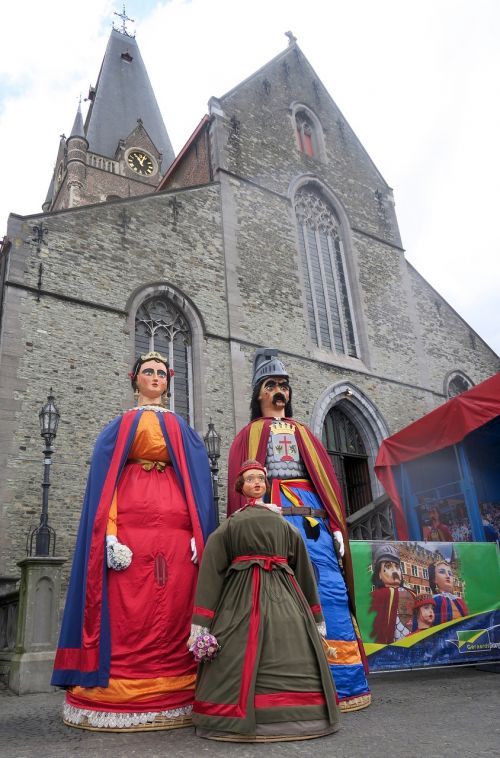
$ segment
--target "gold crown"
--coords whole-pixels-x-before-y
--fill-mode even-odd
[[[154,360],[158,360],[165,363],[169,363],[168,362],[167,358],[166,358],[158,352],[156,351],[152,351],[145,354],[141,354],[141,361]]]
[[[294,434],[295,430],[295,426],[294,425],[282,420],[277,420],[272,423],[270,428],[271,434]]]

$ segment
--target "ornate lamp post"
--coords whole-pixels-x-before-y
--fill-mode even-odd
[[[44,476],[42,486],[43,493],[42,498],[42,508],[39,526],[33,529],[28,535],[27,554],[33,556],[33,543],[35,540],[35,556],[49,556],[52,547],[52,556],[55,552],[56,532],[48,523],[48,490],[50,486],[50,473],[51,457],[53,453],[52,443],[57,433],[60,415],[55,403],[51,388],[47,401],[39,412],[39,416],[41,435],[45,439],[44,462]]]
[[[220,457],[220,447],[221,439],[214,427],[212,420],[211,418],[208,427],[208,431],[204,438],[204,442],[210,462],[215,510],[216,525],[219,525],[219,515],[218,504],[219,500],[218,489],[218,460]]]

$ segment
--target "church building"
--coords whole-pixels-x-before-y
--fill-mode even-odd
[[[221,438],[220,507],[224,514],[227,451],[236,433],[248,422],[253,352],[260,346],[275,347],[288,370],[293,390],[294,415],[322,438],[336,468],[354,535],[390,536],[390,509],[372,469],[382,440],[465,389],[500,371],[500,358],[406,260],[391,189],[316,74],[291,32],[285,49],[224,95],[210,98],[207,111],[176,158],[135,39],[125,29],[112,31],[95,87],[90,90],[86,118],[79,105],[70,135],[61,139],[42,213],[26,216],[11,213],[0,256],[0,575],[18,574],[16,564],[26,553],[26,534],[39,520],[43,453],[37,415],[51,388],[61,416],[52,459],[49,522],[57,533],[57,555],[71,556],[93,444],[103,425],[134,403],[128,374],[136,355],[154,349],[168,355],[174,370],[171,406],[204,436],[211,420]]]

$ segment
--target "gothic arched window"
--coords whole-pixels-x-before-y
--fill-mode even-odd
[[[472,388],[474,383],[463,373],[456,371],[449,375],[447,378],[445,390],[447,397],[450,399]]]
[[[295,117],[297,137],[300,151],[312,157],[317,157],[318,153],[317,138],[312,120],[311,120],[304,111],[299,111]]]
[[[368,457],[363,440],[355,424],[340,408],[334,406],[326,416],[323,429],[323,443],[332,461],[342,492],[346,507],[347,515],[351,515],[372,501],[372,493],[368,463]]]
[[[344,267],[343,248],[338,221],[332,207],[321,193],[311,186],[307,185],[299,189],[295,197],[295,212],[298,228],[299,249],[305,285],[305,294],[310,332],[313,340],[318,346],[351,356],[357,357],[356,339],[347,278]]]
[[[135,351],[138,356],[154,349],[169,358],[170,367],[175,370],[170,387],[171,395],[169,405],[170,409],[182,416],[188,423],[192,423],[192,389],[191,334],[189,324],[183,315],[167,298],[155,296],[144,301],[137,311],[135,321]]]

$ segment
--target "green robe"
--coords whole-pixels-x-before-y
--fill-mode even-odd
[[[208,627],[221,646],[219,655],[212,661],[199,666],[192,720],[201,736],[232,739],[297,739],[329,733],[337,729],[339,717],[334,686],[316,623],[323,621],[315,580],[306,548],[298,530],[276,513],[263,506],[249,506],[227,519],[208,539],[200,569],[192,623]]]

